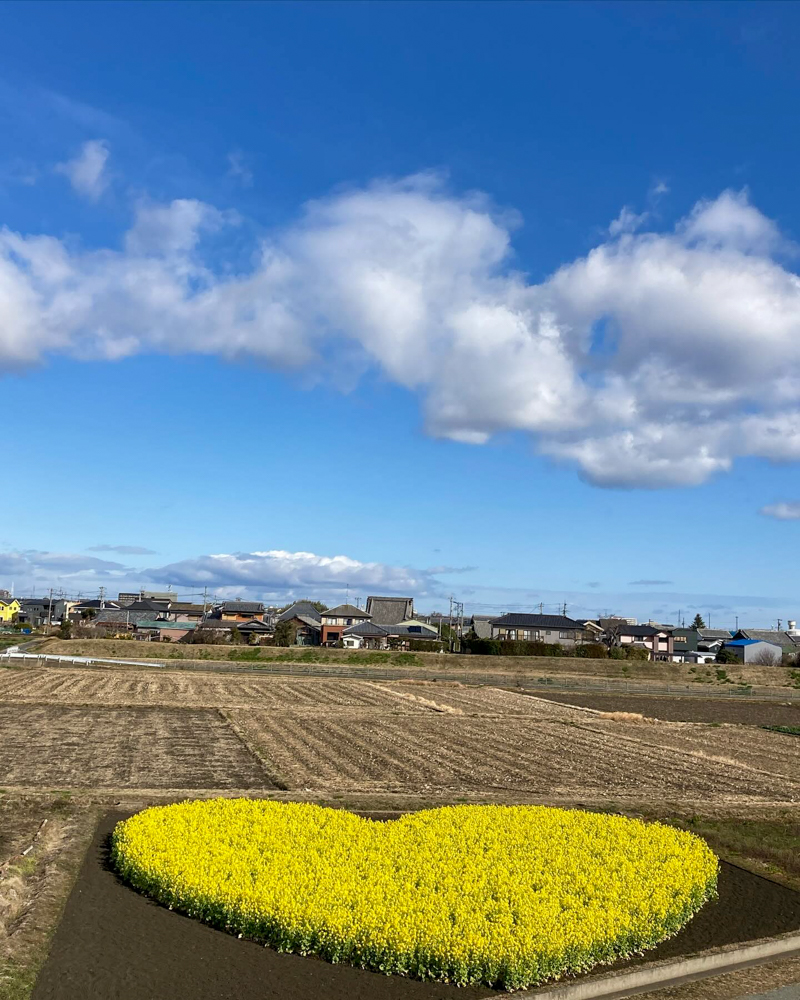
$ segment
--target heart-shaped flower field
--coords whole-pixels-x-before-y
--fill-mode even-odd
[[[586,969],[653,946],[680,929],[716,890],[718,860],[699,837],[664,826],[613,816],[532,806],[455,806],[413,813],[386,824],[315,805],[240,799],[216,799],[150,808],[117,825],[111,850],[117,870],[131,885],[169,906],[225,930],[272,946],[384,972],[463,984],[478,983],[515,989]]]

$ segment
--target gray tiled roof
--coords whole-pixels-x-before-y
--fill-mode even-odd
[[[698,630],[698,635],[706,639],[711,638],[716,638],[729,639],[732,634],[730,630],[718,629],[711,629],[706,628]]]
[[[388,627],[383,627],[372,622],[364,621],[354,625],[350,626],[344,630],[343,635],[374,636],[386,636],[389,634]]]
[[[316,620],[307,615],[299,614],[294,616],[298,620],[317,631],[321,631],[321,623],[319,619]]]
[[[321,620],[320,614],[310,601],[299,601],[288,608],[278,617],[277,621],[286,621],[296,617],[304,616],[312,619],[318,624]]]
[[[491,626],[491,620],[487,620],[482,618],[473,618],[472,626],[475,633],[478,638],[491,638],[492,631]]]
[[[322,617],[351,617],[368,618],[371,616],[364,610],[356,607],[350,604],[343,604],[320,613]]]
[[[404,636],[428,639],[438,637],[437,629],[431,626],[421,625],[416,626],[404,624],[382,625],[382,627],[389,636]]]
[[[573,629],[580,629],[581,625],[569,617],[558,615],[511,613],[492,620],[492,625],[516,627],[523,626],[546,628]]]
[[[153,621],[153,611],[137,611],[115,610],[111,610],[101,610],[97,614],[90,622],[95,625],[108,624],[132,624],[144,621]]]
[[[372,617],[372,621],[382,625],[389,624],[393,625],[413,617],[413,598],[404,598],[369,596],[367,599],[366,610]]]
[[[794,637],[788,634],[784,631],[751,629],[742,629],[735,634],[743,638],[760,640],[779,645],[785,648],[793,649],[800,645],[800,637]]]
[[[262,602],[249,602],[234,600],[232,601],[227,601],[222,604],[222,611],[226,613],[261,614],[265,608]]]

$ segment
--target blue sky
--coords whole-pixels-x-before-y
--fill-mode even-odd
[[[326,600],[408,591],[423,608],[443,607],[450,592],[476,612],[567,604],[574,615],[611,611],[664,619],[710,611],[714,624],[764,624],[800,615],[794,556],[800,519],[800,285],[798,278],[800,132],[792,125],[800,89],[800,10],[789,4],[421,3],[2,4],[0,50],[0,403],[24,450],[0,479],[12,516],[0,530],[0,586],[87,594],[142,585],[276,599],[314,594]]]

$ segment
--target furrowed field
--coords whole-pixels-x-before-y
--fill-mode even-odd
[[[499,688],[446,681],[345,679],[139,668],[28,666],[0,669],[0,784],[5,830],[0,833],[0,865],[15,873],[11,903],[0,867],[0,913],[23,913],[0,938],[0,999],[59,996],[58,976],[51,992],[29,990],[77,865],[97,823],[107,836],[109,809],[121,818],[149,805],[220,796],[309,802],[344,807],[367,815],[391,818],[408,811],[457,803],[544,804],[626,813],[686,826],[702,822],[736,860],[800,880],[800,769],[800,738],[750,725],[716,723],[711,698],[706,722],[665,722],[634,712],[603,711]],[[758,709],[759,724],[789,725],[800,713],[791,702],[742,702],[730,707]],[[649,715],[657,715],[658,698],[644,701]],[[747,823],[763,824],[749,840]],[[22,859],[22,844],[32,843],[33,850]]]

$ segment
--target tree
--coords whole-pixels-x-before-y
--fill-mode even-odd
[[[294,621],[281,621],[276,624],[274,634],[274,645],[281,646],[287,647],[293,645],[296,639],[297,625]]]
[[[715,658],[715,662],[726,664],[735,664],[741,662],[738,656],[731,649],[721,648]]]
[[[242,644],[244,641],[242,633],[240,632],[238,628],[234,626],[231,630],[231,642],[234,644]]]
[[[64,617],[59,628],[59,637],[63,639],[70,639],[72,636],[72,622],[66,617]]]
[[[705,622],[699,612],[695,616],[691,627],[694,629],[702,629],[706,628]]]

